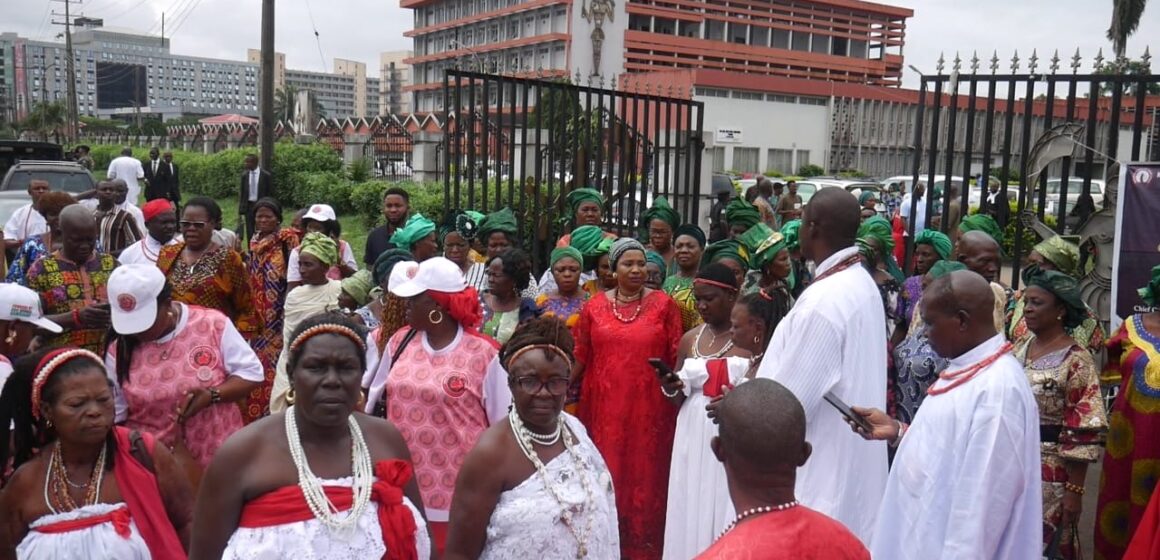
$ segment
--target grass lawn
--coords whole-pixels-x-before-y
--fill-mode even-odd
[[[338,216],[342,229],[342,239],[349,243],[356,256],[356,260],[359,264],[359,268],[364,268],[363,255],[369,230],[365,226],[360,216]],[[236,198],[216,199],[223,212],[223,227],[230,229],[235,229],[238,223],[238,214],[237,209],[238,203]],[[283,227],[289,226],[297,209],[284,209]]]

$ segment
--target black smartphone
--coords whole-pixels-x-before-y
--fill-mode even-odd
[[[843,401],[831,392],[824,394],[824,399],[835,408],[847,419],[853,422],[868,434],[872,432],[873,428],[865,418],[855,412]]]
[[[659,358],[649,358],[648,361],[652,367],[656,370],[659,377],[664,378],[674,373],[672,369]]]

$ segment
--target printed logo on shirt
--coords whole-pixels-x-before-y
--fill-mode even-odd
[[[202,370],[213,369],[217,364],[217,355],[211,347],[203,345],[194,348],[188,356],[189,364],[191,368]]]
[[[11,306],[9,316],[15,319],[24,318],[30,318],[33,313],[33,307],[29,305],[13,304]]]
[[[444,377],[442,384],[443,391],[449,397],[458,399],[464,395],[467,391],[467,382],[466,377],[458,373],[452,373]]]
[[[120,310],[124,312],[131,312],[135,310],[137,302],[133,295],[127,294],[118,295],[117,302]]]

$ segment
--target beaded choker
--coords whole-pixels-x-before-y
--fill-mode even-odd
[[[945,371],[939,374],[939,379],[950,382],[946,385],[938,388],[932,385],[927,391],[927,395],[932,396],[943,394],[969,381],[984,369],[1012,350],[1013,346],[1010,342],[1006,342],[993,354],[979,362],[966,368],[954,371]]]

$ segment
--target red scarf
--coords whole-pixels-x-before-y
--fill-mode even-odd
[[[733,385],[730,381],[728,366],[726,359],[714,359],[707,361],[706,366],[709,376],[703,386],[703,393],[706,397],[713,398],[723,395],[725,386],[733,390]]]
[[[142,538],[148,547],[153,558],[161,558],[181,560],[188,557],[171,522],[161,497],[155,474],[136,460],[131,453],[130,430],[123,427],[115,427],[114,431],[116,452],[113,471],[118,487]],[[146,451],[152,455],[155,438],[147,432],[140,432],[145,444]]]
[[[403,502],[403,488],[412,476],[411,464],[401,460],[386,460],[376,463],[374,472],[376,479],[372,486],[372,499],[378,503],[378,517],[387,551],[384,560],[416,560],[418,555],[415,540],[416,525],[412,512]],[[287,486],[267,493],[245,504],[238,527],[260,528],[315,519],[308,505],[299,486]],[[325,494],[339,512],[352,508],[353,490],[348,487],[325,486]]]

